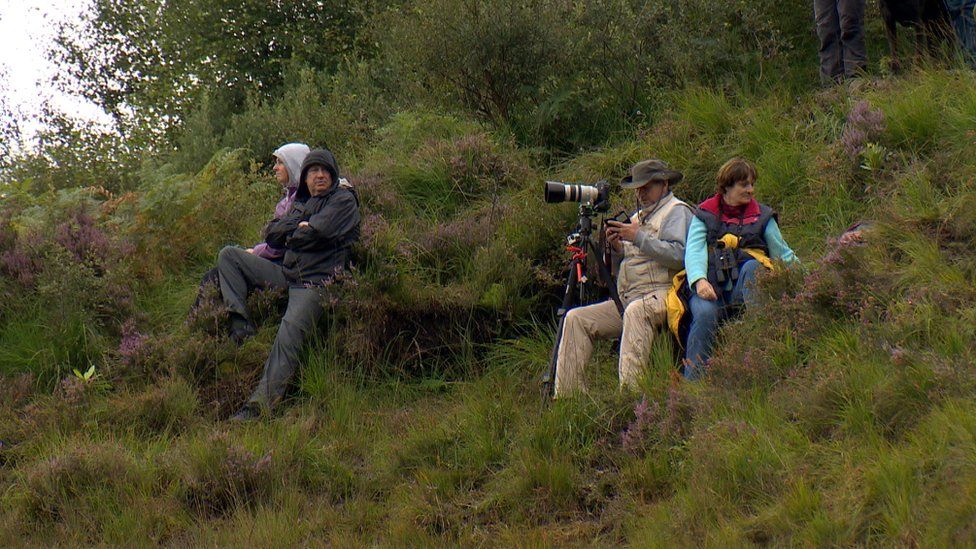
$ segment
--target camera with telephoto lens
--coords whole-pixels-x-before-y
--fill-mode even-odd
[[[544,198],[546,203],[577,202],[584,206],[588,206],[598,212],[606,212],[609,208],[609,202],[610,184],[606,181],[600,181],[592,185],[576,184],[569,184],[553,181],[545,181]]]

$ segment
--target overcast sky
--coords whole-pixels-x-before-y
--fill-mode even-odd
[[[31,137],[40,127],[37,119],[44,99],[50,101],[55,108],[67,114],[92,121],[106,121],[107,117],[98,107],[81,98],[68,96],[59,93],[46,83],[58,69],[46,59],[45,53],[53,37],[58,22],[77,18],[89,2],[85,0],[0,0],[0,74],[5,74],[5,81],[0,88],[8,105],[22,115],[22,129]]]

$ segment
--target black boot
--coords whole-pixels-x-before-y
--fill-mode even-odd
[[[231,313],[230,331],[229,336],[231,340],[235,342],[238,346],[242,345],[245,340],[255,335],[256,334],[256,330],[253,324],[247,319],[237,314]]]
[[[248,403],[243,406],[237,413],[230,418],[230,421],[239,422],[243,422],[255,420],[259,418],[261,414],[260,408],[254,404]]]

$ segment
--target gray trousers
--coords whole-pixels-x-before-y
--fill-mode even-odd
[[[281,266],[236,247],[224,247],[218,257],[218,270],[223,299],[229,310],[246,318],[246,301],[249,289],[256,287],[269,287],[288,288],[288,304],[269,356],[265,364],[262,378],[249,399],[249,403],[270,408],[280,400],[299,363],[299,356],[308,334],[313,331],[323,312],[320,293],[317,288],[291,287]]]
[[[826,82],[835,82],[847,77],[855,76],[867,69],[867,56],[864,37],[864,22],[865,0],[814,0],[814,10],[817,33],[820,45],[819,52],[821,79]]]
[[[976,67],[976,12],[976,0],[946,0],[946,4],[955,30],[958,41],[962,48],[966,61],[971,65]]]

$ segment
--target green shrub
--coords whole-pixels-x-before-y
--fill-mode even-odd
[[[378,94],[379,90],[373,83],[370,67],[360,63],[349,62],[343,65],[338,72],[316,71],[308,67],[296,66],[285,82],[283,93],[273,100],[251,98],[243,110],[229,114],[225,131],[214,136],[219,146],[232,149],[245,148],[252,158],[265,159],[281,144],[289,142],[304,142],[313,147],[327,147],[337,154],[344,175],[371,138],[375,129],[389,114],[388,102]],[[218,145],[203,144],[199,149],[208,153],[201,163],[197,160],[197,167],[202,166],[210,155],[218,150]],[[194,138],[199,132],[189,127],[184,131],[185,139]],[[193,154],[192,147],[184,147],[177,158]],[[205,109],[200,116],[207,117]]]
[[[180,378],[171,378],[149,388],[144,393],[133,395],[125,395],[114,401],[109,412],[114,418],[115,423],[122,429],[130,429],[142,437],[175,435],[183,431],[197,419],[199,404],[196,390]]]
[[[534,273],[530,255],[543,244],[533,227],[544,227],[547,219],[517,197],[534,177],[528,157],[509,142],[496,139],[470,123],[450,117],[401,113],[379,131],[381,156],[366,156],[367,177],[354,180],[363,202],[365,216],[360,268],[353,279],[332,289],[330,318],[336,331],[336,351],[347,361],[384,372],[438,371],[449,376],[470,372],[475,347],[505,331],[499,320],[523,314],[537,303],[532,293],[541,280]],[[506,236],[518,234],[516,242],[506,246]]]
[[[411,83],[419,76],[421,85],[405,87],[406,101],[428,102],[466,109],[513,130],[521,141],[569,151],[606,141],[615,132],[625,130],[635,121],[645,121],[665,104],[662,92],[688,84],[743,80],[745,75],[762,77],[766,69],[786,68],[796,56],[793,51],[813,51],[806,18],[797,11],[776,2],[720,3],[686,0],[676,3],[637,3],[626,0],[604,0],[579,6],[558,0],[548,0],[525,4],[480,2],[460,7],[444,0],[434,4],[416,3],[389,12],[376,22],[387,32],[380,34],[382,62]]]
[[[123,227],[141,259],[135,266],[137,272],[151,280],[158,280],[163,273],[181,272],[188,262],[212,261],[221,246],[235,241],[249,245],[259,239],[256,233],[241,241],[242,237],[265,221],[279,187],[247,170],[240,151],[221,151],[200,172],[194,175],[167,173],[167,166],[145,173],[140,195],[130,202],[123,203],[116,209],[114,221]]]

